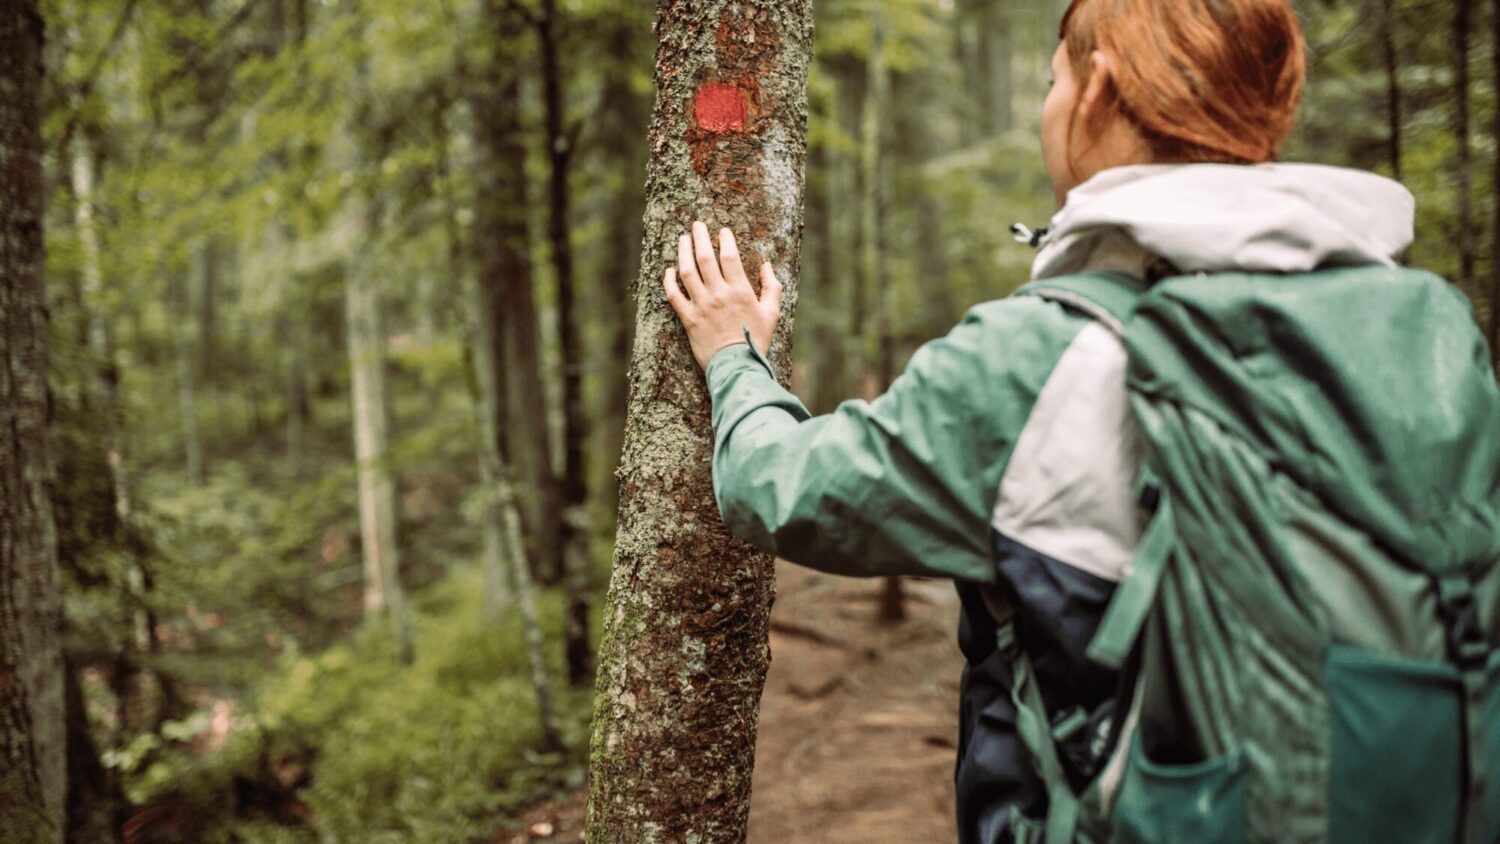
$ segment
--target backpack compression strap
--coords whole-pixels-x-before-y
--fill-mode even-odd
[[[1485,711],[1485,694],[1487,687],[1487,666],[1491,649],[1480,622],[1473,584],[1466,573],[1457,572],[1435,578],[1439,604],[1439,614],[1445,627],[1450,659],[1460,671],[1463,691],[1461,706],[1464,770],[1460,825],[1462,840],[1467,844],[1481,844],[1486,787],[1490,776],[1486,736]]]

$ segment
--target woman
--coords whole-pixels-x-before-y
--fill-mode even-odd
[[[840,574],[944,576],[957,580],[963,606],[959,639],[965,658],[956,780],[959,835],[965,843],[1007,840],[1048,813],[1048,790],[1018,731],[1013,666],[996,642],[1008,619],[1035,675],[1068,777],[1077,785],[1094,780],[1118,744],[1124,719],[1110,717],[1121,677],[1085,655],[1116,586],[1130,569],[1146,526],[1138,487],[1143,451],[1126,393],[1127,347],[1091,310],[1045,296],[1017,296],[976,306],[952,333],[923,347],[887,393],[871,403],[847,402],[830,415],[813,419],[797,399],[777,385],[763,356],[777,318],[781,288],[770,265],[761,266],[762,291],[758,298],[745,276],[731,231],[722,230],[716,259],[706,226],[695,222],[663,284],[686,329],[713,398],[715,491],[726,522],[736,534],[789,560]],[[1143,279],[1231,272],[1302,274],[1328,267],[1391,267],[1412,239],[1414,201],[1402,186],[1371,174],[1317,166],[1270,164],[1291,130],[1304,80],[1304,48],[1296,17],[1286,0],[1074,0],[1063,22],[1041,125],[1044,159],[1060,206],[1034,263],[1034,281],[1107,270]]]

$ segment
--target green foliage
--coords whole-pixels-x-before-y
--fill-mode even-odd
[[[319,654],[284,653],[215,750],[206,752],[192,745],[211,731],[211,716],[203,710],[106,755],[106,763],[126,773],[127,792],[135,803],[177,814],[192,806],[209,810],[193,820],[201,840],[281,841],[286,840],[466,842],[487,839],[513,810],[558,788],[577,788],[582,782],[589,694],[564,690],[559,707],[566,752],[541,753],[540,733],[519,624],[511,612],[495,622],[482,620],[479,571],[461,568],[416,600],[416,663],[400,667],[389,628],[364,629]],[[549,637],[561,636],[562,608],[559,596],[547,595],[538,607]],[[302,819],[296,830],[274,819]],[[563,666],[555,658],[550,670],[559,677]]]

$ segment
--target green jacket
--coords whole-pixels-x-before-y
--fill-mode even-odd
[[[887,392],[872,402],[847,401],[831,414],[814,418],[794,395],[777,384],[767,361],[748,344],[731,345],[714,356],[707,370],[715,433],[713,464],[714,488],[725,522],[735,534],[782,558],[826,572],[857,576],[926,575],[989,583],[995,580],[989,531],[1002,476],[1031,410],[1057,363],[1090,319],[1040,298],[1012,298],[977,305],[949,335],[923,346]]]

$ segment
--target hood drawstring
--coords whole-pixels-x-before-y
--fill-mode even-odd
[[[1025,244],[1035,249],[1039,248],[1045,244],[1050,230],[1045,227],[1034,231],[1022,223],[1016,222],[1011,225],[1010,230],[1016,242]]]

